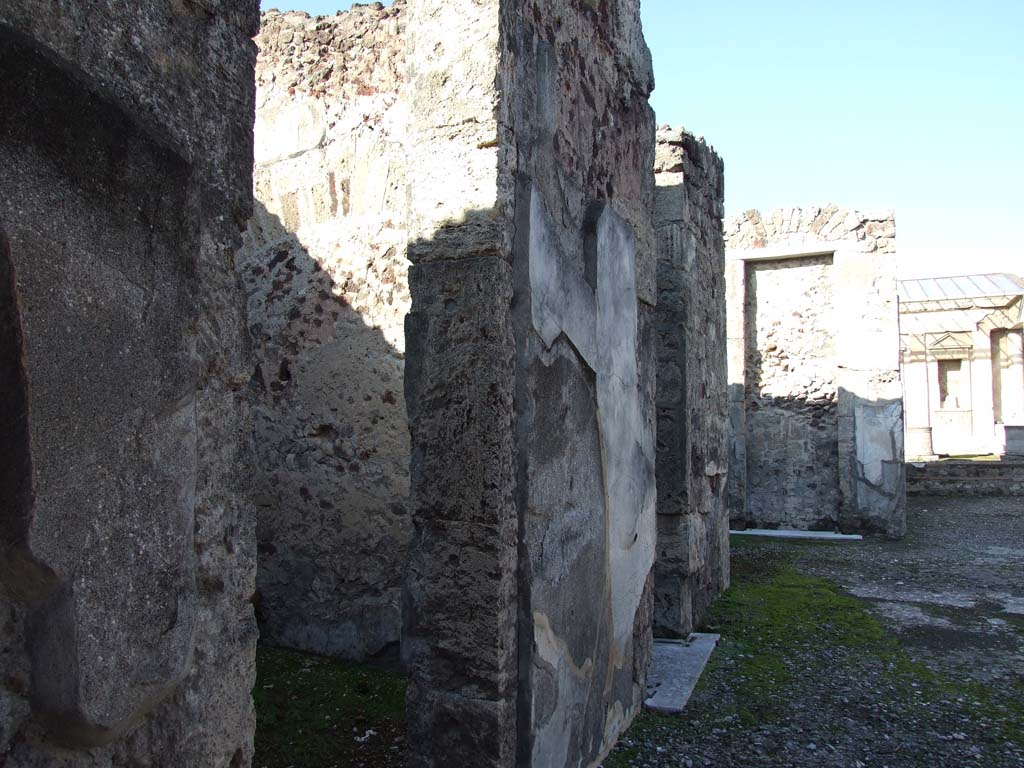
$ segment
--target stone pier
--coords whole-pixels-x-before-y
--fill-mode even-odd
[[[658,288],[657,323],[658,345],[657,419],[658,547],[656,569],[655,632],[663,636],[684,637],[700,624],[708,604],[729,585],[728,515],[725,502],[728,448],[725,266],[723,232],[723,163],[708,145],[683,130],[665,128],[658,130],[656,164],[656,222],[658,237]]]
[[[647,98],[653,83],[636,0],[601,5],[421,0],[410,4],[410,279],[413,307],[407,321],[406,393],[412,432],[413,541],[405,607],[405,647],[411,672],[408,719],[412,766],[587,766],[600,760],[640,707],[650,651],[655,541],[655,337],[654,124]]]

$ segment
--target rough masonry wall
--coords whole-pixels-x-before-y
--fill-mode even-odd
[[[655,166],[658,261],[657,343],[658,347],[657,424],[658,535],[655,574],[655,633],[682,638],[699,625],[709,603],[729,585],[728,520],[725,499],[728,452],[725,276],[723,229],[723,168],[721,160],[705,142],[680,129],[663,128],[658,130]]]
[[[0,376],[8,405],[0,427],[0,668],[0,765],[19,766],[249,765],[252,752],[255,625],[251,603],[255,571],[255,538],[242,488],[251,466],[245,398],[251,371],[244,329],[243,295],[232,265],[241,225],[250,215],[255,3],[225,0],[205,4],[25,2],[0,5],[0,332]]]
[[[791,527],[807,524],[816,529],[832,529],[838,525],[839,507],[838,405],[838,373],[834,345],[835,330],[833,257],[825,256],[747,263],[745,277],[745,368],[746,450],[749,463],[759,469],[747,476],[746,515],[764,525]]]
[[[411,128],[409,165],[413,310],[408,319],[407,397],[413,438],[412,482],[415,530],[407,592],[404,646],[412,671],[409,718],[413,765],[588,765],[599,761],[640,706],[650,649],[655,523],[654,452],[654,338],[653,117],[646,100],[652,86],[649,55],[640,32],[638,2],[565,4],[420,0],[410,3]]]
[[[400,0],[388,8],[364,5],[328,18],[299,13],[264,13],[258,38],[255,191],[257,204],[239,264],[249,296],[248,321],[256,348],[256,445],[260,470],[253,479],[258,507],[258,616],[264,641],[358,660],[376,654],[400,638],[400,587],[411,530],[408,507],[409,434],[404,401],[404,318],[410,307],[406,257],[406,105],[399,95],[405,76],[405,3]]]
[[[407,701],[408,763],[413,768],[454,765],[513,766],[516,758],[518,520],[515,501],[514,366],[515,347],[511,319],[512,271],[509,261],[514,186],[508,182],[508,120],[499,123],[499,0],[410,0],[408,8],[409,131],[407,145],[411,310],[406,320],[406,399],[412,446],[410,481],[414,529],[403,596],[402,652],[410,673]]]
[[[895,275],[895,223],[891,212],[865,213],[832,206],[780,209],[765,216],[751,210],[726,224],[731,448],[729,490],[730,514],[744,525],[772,527],[819,528],[901,535],[905,529],[902,395],[899,368],[899,333]]]

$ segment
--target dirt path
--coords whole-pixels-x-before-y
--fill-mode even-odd
[[[687,712],[678,718],[643,714],[606,763],[609,768],[628,766],[743,767],[747,766],[928,767],[1024,768],[1024,500],[1011,498],[958,500],[919,498],[910,501],[908,537],[899,542],[872,540],[859,544],[807,544],[734,538],[734,588],[715,605],[708,623],[724,637]]]

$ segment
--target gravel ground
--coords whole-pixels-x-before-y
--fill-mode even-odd
[[[1024,500],[1017,498],[946,499],[918,497],[909,500],[909,534],[901,541],[870,540],[862,543],[815,544],[733,538],[734,587],[712,609],[708,628],[724,636],[685,714],[673,717],[642,713],[607,761],[605,767],[640,766],[730,767],[819,766],[851,768],[955,767],[1024,768]]]

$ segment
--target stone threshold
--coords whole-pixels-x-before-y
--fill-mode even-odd
[[[720,638],[718,634],[692,633],[685,639],[655,639],[654,644],[652,665],[648,680],[645,707],[660,713],[677,714],[683,711],[710,657]]]
[[[743,536],[754,536],[770,538],[839,541],[863,541],[863,536],[859,534],[843,534],[826,531],[809,531],[782,529],[749,529],[745,530],[730,530],[730,535]]]

